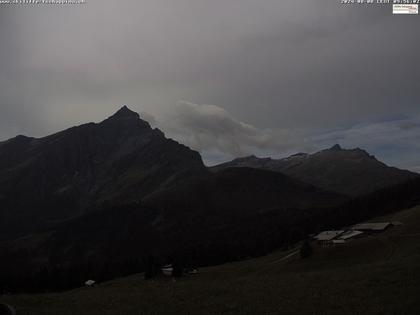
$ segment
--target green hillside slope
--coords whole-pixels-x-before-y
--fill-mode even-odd
[[[420,206],[372,221],[398,221],[404,223],[382,233],[354,240],[340,247],[320,248],[314,245],[314,255],[310,258],[303,260],[295,253],[296,249],[286,252],[278,252],[261,258],[202,269],[199,274],[174,280],[163,278],[145,281],[142,275],[136,275],[101,284],[94,288],[82,288],[62,293],[30,295],[15,295],[3,296],[0,301],[15,306],[19,314],[37,315],[42,314],[126,314],[420,314],[420,301],[418,297],[420,286]]]

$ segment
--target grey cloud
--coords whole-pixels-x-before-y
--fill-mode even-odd
[[[140,114],[140,118],[143,120],[147,121],[152,127],[155,127],[157,124],[156,118],[152,115],[146,112],[141,112]]]
[[[282,157],[299,152],[306,152],[310,153],[327,148],[337,143],[347,148],[359,147],[365,149],[388,164],[417,171],[420,133],[420,116],[396,120],[354,125],[348,128],[330,131],[316,130],[311,131],[296,129],[262,129],[233,117],[229,112],[219,106],[211,105],[202,105],[185,102],[179,102],[174,108],[174,113],[155,123],[171,137],[201,152],[206,163],[210,165],[226,161],[236,157],[254,154],[260,156]]]
[[[376,155],[379,159],[397,167],[406,168],[416,171],[418,171],[420,144],[418,140],[420,139],[420,116],[390,121],[386,121],[369,124],[357,125],[347,129],[329,132],[313,137],[311,141],[320,147],[334,143],[339,143],[349,148],[358,147],[363,148]]]
[[[412,146],[420,148],[420,143],[417,142],[420,136],[420,117],[415,117],[406,119],[391,121],[387,121],[363,125],[357,125],[348,129],[335,131],[315,137],[314,140],[319,142],[335,140],[343,141],[351,146],[364,145],[370,146],[375,145],[382,145],[385,143],[403,144],[407,142]]]
[[[326,133],[330,130],[350,129],[357,124],[373,124],[419,114],[420,90],[420,66],[416,61],[420,52],[420,42],[416,40],[419,21],[416,17],[392,16],[390,5],[356,6],[341,6],[337,0],[298,1],[294,0],[176,0],[91,0],[80,6],[14,6],[0,7],[0,140],[18,133],[40,136],[86,121],[99,121],[124,104],[139,112],[148,112],[161,121],[179,109],[173,104],[182,99],[198,104],[214,104],[225,109],[232,120],[219,122],[231,137],[223,138],[219,129],[210,136],[197,126],[209,121],[194,122],[193,119],[203,119],[199,112],[188,118],[179,118],[187,113],[177,113],[180,125],[203,133],[188,141],[206,151],[211,160],[221,159],[221,147],[225,158],[235,154],[249,154],[254,149],[262,153],[286,154],[289,150],[314,149],[318,144],[311,144],[311,135]],[[177,129],[179,135],[186,134]]]
[[[174,109],[174,111],[158,124],[169,136],[203,153],[205,161],[210,164],[235,157],[253,154],[262,155],[274,155],[283,154],[295,149],[297,142],[301,147],[304,141],[299,131],[294,130],[268,129],[260,129],[250,124],[237,119],[224,109],[215,105],[195,104],[188,102],[178,102]]]

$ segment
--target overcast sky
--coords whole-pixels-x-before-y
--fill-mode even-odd
[[[200,151],[206,163],[212,164],[248,154],[279,157],[300,151],[310,152],[339,143],[345,147],[362,147],[389,164],[420,171],[420,65],[419,16],[394,16],[389,5],[359,6],[342,6],[338,0],[221,0],[89,0],[82,5],[0,5],[0,140],[20,134],[42,136],[75,125],[90,121],[100,121],[125,104],[162,129],[170,136]]]

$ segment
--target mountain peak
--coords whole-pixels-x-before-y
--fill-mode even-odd
[[[336,144],[329,149],[331,150],[338,151],[342,150],[342,147],[338,144]]]
[[[125,105],[119,109],[115,114],[108,118],[111,119],[139,119],[139,114],[131,110]]]

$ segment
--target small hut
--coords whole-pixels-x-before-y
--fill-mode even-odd
[[[90,287],[92,287],[96,285],[96,281],[92,280],[88,280],[85,282],[85,286]]]
[[[350,230],[340,235],[339,239],[341,240],[345,240],[345,241],[360,237],[364,234],[364,232],[356,230]]]
[[[333,230],[331,231],[324,231],[315,236],[314,239],[317,240],[320,245],[324,247],[327,246],[331,245],[334,243],[332,241],[337,238],[342,234],[345,232],[342,230]]]
[[[353,226],[353,229],[356,230],[367,232],[380,232],[385,230],[390,227],[391,227],[392,224],[389,222],[381,222],[379,223],[363,223],[357,224]]]
[[[161,269],[161,270],[163,274],[163,275],[168,276],[172,276],[174,268],[173,268],[172,264],[168,264],[164,266]]]

